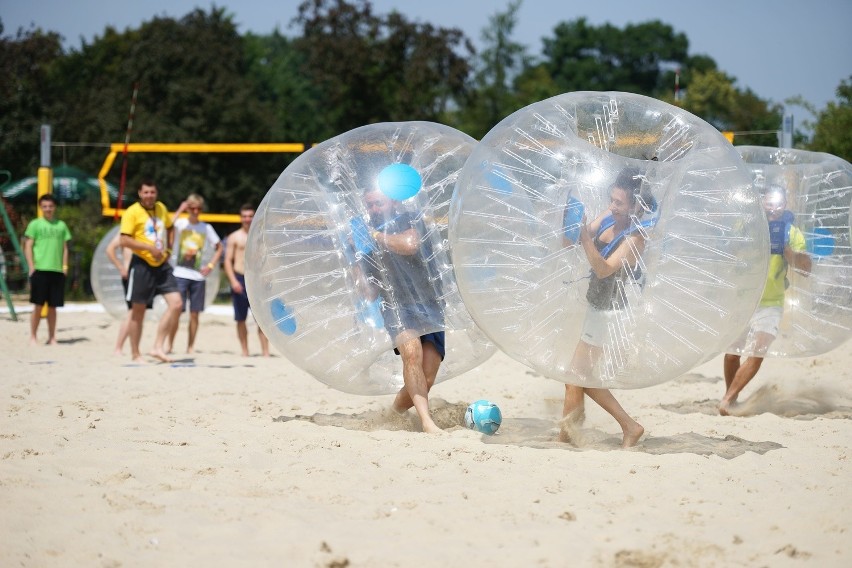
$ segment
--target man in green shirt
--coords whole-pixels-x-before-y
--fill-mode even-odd
[[[30,287],[30,302],[34,304],[31,319],[31,332],[30,345],[37,344],[37,331],[41,318],[42,305],[47,304],[48,338],[47,345],[53,345],[57,343],[55,335],[56,327],[56,308],[64,305],[65,280],[68,268],[68,241],[72,238],[69,229],[63,221],[55,219],[56,207],[56,200],[50,193],[40,196],[38,203],[43,216],[30,222],[25,231],[24,252],[29,267]]]

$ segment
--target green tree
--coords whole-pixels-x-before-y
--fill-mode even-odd
[[[271,142],[270,109],[257,99],[255,87],[248,76],[248,61],[243,40],[231,18],[222,9],[212,8],[209,13],[197,9],[180,19],[156,18],[142,24],[140,28],[119,33],[109,27],[103,36],[71,53],[52,67],[52,84],[61,97],[55,101],[52,114],[56,139],[89,142],[120,141],[124,140],[132,86],[138,82],[139,92],[133,126],[132,142]],[[280,172],[280,157],[246,154],[131,154],[129,158],[129,183],[124,192],[134,199],[136,184],[144,174],[156,178],[163,201],[174,208],[189,192],[198,191],[207,198],[210,210],[236,210],[243,201],[259,201]],[[78,165],[97,172],[106,152],[101,149],[80,156]],[[110,178],[115,182],[120,170],[114,167]]]
[[[673,68],[683,66],[688,59],[688,41],[684,33],[675,33],[672,27],[659,21],[651,21],[639,24],[629,24],[622,30],[608,23],[601,26],[590,26],[585,17],[573,21],[558,23],[554,29],[552,37],[544,38],[544,58],[553,80],[562,91],[622,91],[655,96],[670,88],[667,80]]]
[[[735,144],[778,146],[777,130],[780,128],[783,111],[780,105],[772,105],[756,96],[751,90],[740,91],[735,85],[735,80],[719,70],[712,69],[705,72],[693,72],[685,92],[685,97],[678,103],[685,109],[702,118],[720,130],[727,131],[742,132],[733,139]]]
[[[836,90],[837,101],[828,103],[825,109],[818,114],[811,143],[807,146],[810,150],[830,153],[847,161],[852,162],[852,121],[852,75],[847,80],[843,80]]]
[[[257,99],[270,108],[275,120],[271,121],[272,135],[277,141],[298,142],[316,142],[322,140],[331,129],[319,104],[321,93],[304,72],[306,63],[304,54],[293,46],[293,41],[276,31],[269,35],[256,35],[249,33],[245,37],[248,66],[247,72],[255,86],[255,91]]]
[[[8,170],[14,179],[34,174],[39,165],[39,144],[41,123],[49,122],[52,91],[50,80],[50,67],[64,56],[61,45],[61,36],[52,32],[44,32],[40,29],[28,30],[19,29],[14,38],[4,36],[4,28],[0,20],[0,169]]]
[[[451,102],[463,95],[470,69],[467,57],[473,53],[472,45],[460,30],[442,28],[410,22],[396,11],[384,16],[375,15],[368,0],[356,0],[351,3],[341,0],[305,0],[300,6],[294,23],[302,28],[302,35],[294,40],[294,45],[303,55],[303,71],[319,94],[319,107],[327,126],[326,136],[332,136],[359,126],[384,121],[424,120],[437,121],[445,114]]]
[[[477,138],[481,138],[496,124],[505,117],[524,105],[519,103],[515,82],[531,64],[531,58],[527,55],[525,46],[512,40],[512,34],[517,24],[521,0],[515,0],[508,5],[506,12],[499,12],[489,17],[489,25],[481,32],[484,48],[475,58],[475,71],[471,87],[468,91],[456,119],[458,128]]]

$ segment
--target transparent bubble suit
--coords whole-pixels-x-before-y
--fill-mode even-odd
[[[364,199],[365,191],[377,188],[380,174],[403,163],[417,171],[423,185],[413,197],[395,203],[395,209],[415,220],[421,230],[418,257],[429,274],[410,292],[425,302],[440,302],[440,317],[421,319],[407,331],[421,334],[446,330],[446,355],[435,382],[440,382],[474,368],[497,349],[475,325],[458,294],[447,244],[447,213],[457,175],[477,142],[454,128],[428,122],[378,123],[349,131],[308,150],[287,167],[260,203],[250,229],[246,252],[246,285],[254,317],[273,345],[291,361],[323,383],[347,393],[370,395],[393,394],[403,386],[402,365],[383,321],[395,321],[401,292],[388,276],[389,254],[379,247],[372,251],[360,250],[356,243],[368,238],[358,234],[371,221]],[[370,285],[382,291],[379,300],[371,305],[357,284],[367,265]]]
[[[122,285],[120,272],[110,260],[106,254],[106,250],[109,244],[120,231],[120,225],[116,225],[104,236],[98,244],[93,255],[90,271],[91,285],[96,299],[110,315],[117,319],[123,319],[127,314],[128,309],[125,300],[125,293]],[[220,268],[217,264],[208,276],[205,292],[205,306],[211,306],[215,300],[219,288],[220,276]],[[166,304],[162,297],[157,295],[153,303],[153,308],[146,311],[146,321],[156,321],[165,312]],[[209,263],[215,252],[215,248],[206,243],[202,252],[202,264]],[[124,250],[120,246],[116,251],[116,255],[121,261],[124,257]]]
[[[831,154],[800,150],[738,145],[737,149],[752,173],[756,191],[761,195],[770,187],[782,187],[786,192],[786,209],[793,214],[793,225],[803,233],[812,264],[810,274],[789,266],[786,275],[788,286],[784,295],[784,311],[778,335],[764,355],[770,357],[802,357],[823,354],[839,346],[852,335],[852,250],[850,246],[850,209],[852,205],[852,164]],[[744,343],[729,347],[728,352],[744,355],[754,354],[752,337],[748,337]]]
[[[503,351],[549,378],[586,387],[639,388],[674,378],[725,349],[756,306],[762,290],[767,266],[768,229],[758,221],[763,214],[748,171],[734,149],[715,128],[688,112],[654,99],[628,93],[577,92],[560,95],[531,105],[512,114],[492,129],[479,144],[459,176],[450,215],[450,241],[459,289],[474,320]],[[642,229],[646,244],[638,264],[643,278],[623,282],[627,308],[618,311],[597,364],[590,372],[578,373],[571,363],[589,305],[586,296],[591,268],[581,245],[566,243],[564,236],[576,237],[581,220],[566,211],[566,203],[580,203],[589,221],[609,207],[610,186],[622,168],[631,166],[644,172],[643,184],[656,202],[652,226]]]

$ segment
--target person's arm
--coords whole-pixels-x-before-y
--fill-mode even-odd
[[[634,234],[627,237],[623,241],[608,258],[604,259],[594,244],[594,235],[588,226],[582,226],[580,236],[580,240],[595,276],[601,279],[608,277],[621,269],[624,263],[632,265],[644,249],[644,238],[638,234]]]
[[[108,258],[121,274],[121,278],[127,278],[125,264],[117,258],[117,249],[119,248],[121,239],[121,234],[119,233],[111,240],[107,246],[105,251]]]
[[[236,277],[233,266],[236,243],[236,239],[233,235],[227,239],[227,244],[225,254],[224,268],[230,284],[232,291],[238,294],[242,293],[242,287]]]
[[[133,251],[146,251],[150,252],[153,258],[158,261],[165,255],[166,256],[171,253],[170,249],[161,250],[157,248],[153,244],[149,244],[138,241],[129,235],[121,234],[120,246]]]
[[[216,243],[215,247],[214,254],[210,261],[207,265],[203,266],[200,271],[202,275],[206,277],[215,267],[219,261],[221,257],[223,248],[221,241]]]
[[[420,247],[420,238],[418,233],[413,227],[401,233],[393,234],[388,234],[373,230],[371,235],[378,245],[387,250],[394,253],[406,256],[417,254]]]
[[[174,212],[172,216],[172,220],[171,222],[173,226],[180,216],[188,207],[188,203],[185,199]]]
[[[810,275],[812,268],[812,262],[811,257],[806,251],[806,239],[800,230],[794,226],[790,226],[788,230],[786,242],[784,244],[783,255],[786,262],[797,272],[806,277]]]
[[[62,272],[66,275],[68,274],[69,266],[69,252],[68,239],[63,244],[63,253],[62,268],[63,268]]]
[[[812,261],[810,255],[806,252],[793,250],[789,245],[784,248],[784,257],[788,264],[804,276],[809,276],[812,269]]]
[[[23,240],[24,240],[24,254],[26,261],[28,265],[28,273],[31,277],[35,270],[33,252],[33,239],[29,237],[25,236]]]

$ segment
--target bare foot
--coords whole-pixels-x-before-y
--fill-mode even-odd
[[[134,363],[147,363],[147,360],[143,358],[141,354],[137,354],[139,355],[134,356],[131,358]]]
[[[114,351],[113,355],[116,356],[120,356],[123,354],[121,349],[120,348],[116,348]]]
[[[422,429],[424,433],[440,433],[444,431],[436,425],[433,421],[430,420],[422,425]]]
[[[725,416],[730,416],[731,405],[734,404],[733,401],[725,400],[727,399],[722,399],[719,404],[718,409],[720,415]]]
[[[644,428],[639,424],[634,422],[628,429],[624,431],[623,436],[622,448],[627,448],[635,446],[644,433]]]
[[[33,337],[31,337],[29,342],[30,346],[34,346],[39,344],[38,343],[37,338]]]
[[[53,339],[48,340],[46,344],[47,345],[58,345],[58,342],[56,338],[51,338]]]
[[[581,425],[584,419],[584,414],[581,408],[570,413],[558,421],[559,430],[558,441],[564,443],[569,443],[579,448],[580,442]]]
[[[170,358],[169,358],[167,354],[162,351],[158,350],[153,350],[149,352],[149,356],[153,357],[164,363],[170,363],[174,361]]]
[[[194,348],[191,346],[190,345],[187,349],[186,353],[189,354],[193,354],[194,352]]]
[[[582,425],[585,420],[585,412],[584,407],[578,407],[573,410],[564,416],[562,420],[563,421],[578,425]]]

